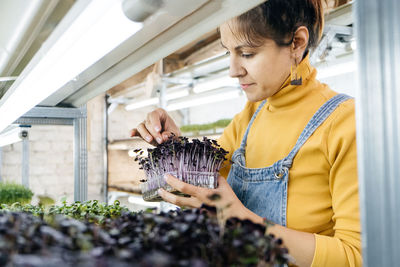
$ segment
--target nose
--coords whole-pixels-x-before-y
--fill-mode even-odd
[[[246,73],[246,71],[244,67],[242,65],[240,61],[236,57],[231,55],[230,58],[229,76],[233,78],[243,77]]]

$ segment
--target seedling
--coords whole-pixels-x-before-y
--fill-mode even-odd
[[[182,181],[196,186],[213,189],[218,187],[217,180],[221,166],[226,159],[225,156],[228,152],[221,148],[217,141],[204,137],[202,141],[195,139],[191,141],[186,137],[178,137],[172,136],[165,142],[152,149],[148,149],[147,157],[143,156],[143,150],[139,149],[133,151],[137,153],[135,161],[138,161],[145,173],[147,178],[141,185],[144,200],[151,201],[157,201],[161,200],[157,192],[158,189],[162,188],[169,192],[180,194],[165,182],[164,175],[168,173],[173,175]]]

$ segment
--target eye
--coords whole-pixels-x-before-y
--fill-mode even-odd
[[[250,58],[254,56],[254,54],[250,53],[243,53],[240,55],[244,58]]]
[[[229,53],[231,52],[227,51],[226,50],[225,55],[229,55],[228,56],[231,54]]]

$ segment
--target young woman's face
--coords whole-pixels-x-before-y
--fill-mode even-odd
[[[272,39],[266,39],[263,45],[259,47],[252,47],[247,44],[245,40],[239,40],[232,31],[235,27],[232,27],[234,20],[223,24],[220,28],[221,40],[222,44],[230,55],[230,69],[229,73],[231,77],[238,78],[241,87],[246,94],[249,101],[255,102],[263,100],[273,95],[280,90],[281,87],[290,74],[290,68],[292,61],[290,51],[290,47],[279,47]]]

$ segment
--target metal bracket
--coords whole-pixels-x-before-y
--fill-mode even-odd
[[[311,64],[315,64],[319,58],[323,58],[327,55],[329,47],[331,46],[333,41],[334,41],[336,35],[340,35],[351,36],[353,35],[353,31],[352,27],[348,26],[334,25],[326,25],[324,31],[324,35],[321,40],[319,44],[312,53],[310,59]]]
[[[82,106],[84,107],[78,108],[41,107],[35,107],[14,122],[14,124],[35,125],[74,125],[74,201],[86,201],[88,188],[87,187],[88,182],[87,181],[87,116],[86,105]]]

